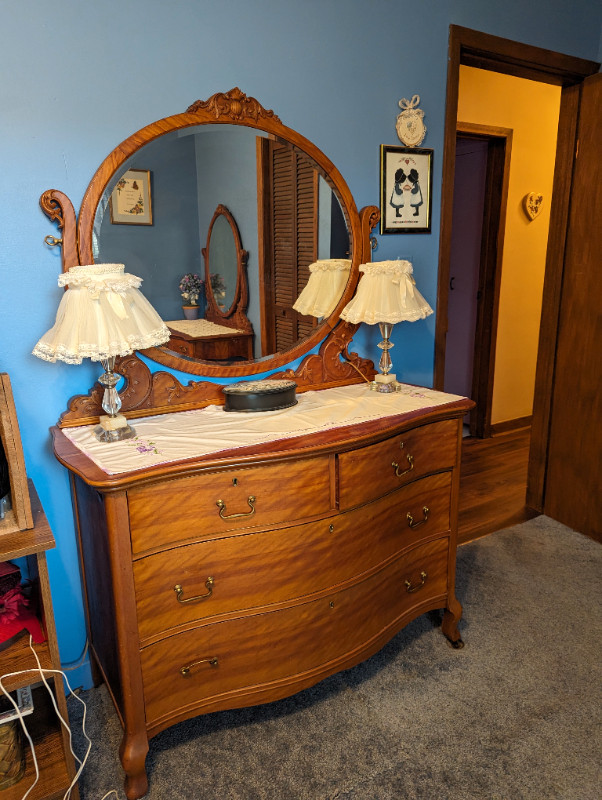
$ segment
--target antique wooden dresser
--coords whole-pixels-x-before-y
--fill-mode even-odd
[[[144,765],[148,738],[174,723],[200,713],[261,703],[285,697],[370,656],[412,619],[430,609],[445,609],[442,631],[454,643],[460,642],[457,624],[462,610],[454,595],[458,485],[462,418],[471,402],[454,398],[433,407],[427,397],[422,409],[264,443],[108,475],[58,428],[53,430],[56,456],[71,471],[89,619],[90,650],[121,717],[125,732],[122,752],[128,798],[141,797],[147,789]],[[235,426],[235,415],[222,413]],[[373,395],[366,387],[349,387]]]
[[[100,385],[73,399],[53,433],[56,456],[70,470],[79,541],[91,656],[98,680],[105,680],[125,729],[120,752],[129,800],[144,796],[148,786],[145,764],[149,738],[178,721],[203,713],[267,702],[290,695],[372,655],[412,619],[428,610],[444,609],[442,632],[457,645],[461,609],[454,592],[461,422],[472,402],[413,386],[388,396],[368,391],[374,363],[348,350],[358,328],[339,316],[356,291],[361,266],[372,259],[371,233],[381,214],[373,205],[358,211],[345,180],[322,151],[236,87],[140,129],[115,148],[96,170],[77,215],[64,193],[49,189],[39,200],[45,213],[59,225],[62,251],[63,269],[98,262],[115,252],[115,232],[106,218],[108,199],[128,167],[159,171],[186,137],[196,137],[189,174],[198,175],[199,218],[189,231],[155,228],[152,259],[138,250],[139,237],[119,236],[119,260],[145,270],[143,287],[155,304],[176,291],[181,273],[194,270],[210,220],[223,215],[224,202],[235,219],[248,222],[248,208],[257,209],[257,229],[245,234],[245,251],[236,243],[237,258],[218,268],[234,298],[227,309],[213,296],[214,322],[244,328],[237,311],[246,309],[247,293],[256,305],[255,360],[215,360],[167,345],[120,359],[115,369],[124,377],[122,412],[133,420],[139,439],[112,444],[99,456],[86,432],[102,414]],[[267,440],[264,430],[242,436],[254,416],[267,431],[268,415],[223,413],[222,382],[268,376],[295,380],[300,405],[281,411],[284,429]],[[328,295],[329,316],[317,319],[294,310],[315,258],[350,259],[349,279],[339,294]],[[341,412],[351,397],[365,408],[315,425],[311,414],[294,429],[293,420],[311,403]],[[228,182],[215,180],[217,166],[237,163],[237,192],[226,197]],[[216,428],[228,434],[211,449],[189,450],[190,441],[210,440]],[[164,429],[177,431],[163,455]],[[199,413],[195,430],[178,428]],[[211,287],[211,272],[205,259],[205,287]],[[159,372],[148,360],[172,369]],[[201,162],[213,167],[204,177]],[[184,386],[180,373],[192,377]]]

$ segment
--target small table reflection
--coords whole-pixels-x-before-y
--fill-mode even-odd
[[[212,322],[205,319],[196,320],[179,320],[165,322],[171,333],[170,339],[166,346],[177,353],[181,353],[187,356],[204,360],[229,360],[233,359],[250,360],[254,359],[253,346],[253,332],[249,333]]]

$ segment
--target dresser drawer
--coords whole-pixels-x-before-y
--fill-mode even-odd
[[[142,650],[141,659],[148,727],[170,717],[181,707],[201,709],[219,695],[219,702],[227,705],[227,694],[244,693],[245,687],[254,689],[315,671],[366,649],[382,635],[391,635],[415,613],[421,613],[444,599],[447,589],[448,552],[449,540],[445,537],[419,546],[371,577],[347,589],[284,609],[221,622],[207,623],[195,629],[166,638]],[[241,697],[241,705],[249,704]]]
[[[422,426],[373,445],[338,455],[339,509],[345,510],[377,498],[418,477],[455,466],[457,458],[458,424],[456,420],[447,420]]]
[[[448,532],[450,525],[451,473],[447,472],[418,480],[387,497],[337,516],[280,530],[232,536],[184,545],[138,559],[133,563],[139,628],[141,640],[161,633],[173,627],[220,614],[285,602],[308,595],[351,580],[427,537]]]
[[[128,491],[128,500],[132,547],[134,553],[188,539],[223,533],[232,530],[265,526],[307,518],[328,512],[334,507],[334,492],[331,479],[331,460],[329,456],[319,458],[281,462],[263,466],[235,469],[181,478]]]

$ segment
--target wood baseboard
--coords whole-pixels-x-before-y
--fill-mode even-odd
[[[532,423],[532,415],[496,423],[491,425],[490,428],[491,436],[496,436],[530,428]]]

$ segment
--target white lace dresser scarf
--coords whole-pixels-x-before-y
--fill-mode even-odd
[[[225,412],[222,406],[208,406],[202,409],[164,414],[132,420],[137,435],[134,439],[110,443],[98,442],[93,434],[93,426],[87,426],[63,429],[63,433],[107,474],[116,474],[176,461],[303,435],[448,404],[462,398],[458,396],[404,384],[401,392],[387,394],[371,391],[366,384],[360,384],[297,394],[298,404],[284,410],[255,413]]]

